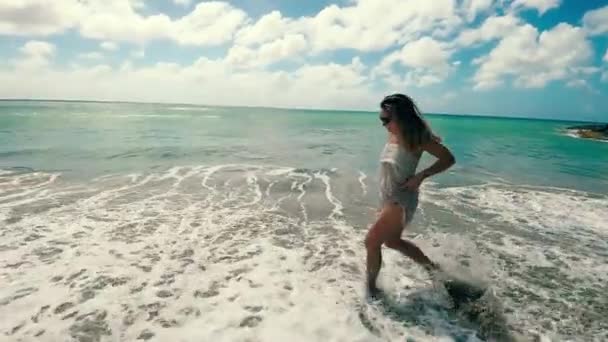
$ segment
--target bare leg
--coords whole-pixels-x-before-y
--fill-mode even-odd
[[[366,241],[367,257],[367,285],[370,296],[375,296],[378,292],[376,282],[379,272],[381,268],[382,261],[381,250],[381,246],[372,245]]]
[[[389,240],[393,236],[399,236],[401,229],[400,223],[402,218],[402,210],[400,206],[387,204],[383,208],[377,220],[368,233],[365,241],[365,245],[367,253],[367,284],[370,295],[374,296],[378,294],[378,290],[376,286],[376,281],[381,267],[382,259],[381,252],[382,244]]]
[[[439,270],[439,266],[433,262],[424,254],[420,248],[410,241],[399,238],[395,238],[388,241],[384,244],[389,248],[397,250],[425,268],[428,271],[435,271]]]

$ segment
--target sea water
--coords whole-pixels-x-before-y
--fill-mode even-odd
[[[420,267],[392,250],[386,250],[379,283],[388,297],[380,303],[367,301],[364,290],[365,252],[362,241],[378,207],[376,170],[379,154],[387,136],[375,113],[155,104],[66,102],[1,101],[0,110],[0,334],[10,341],[117,341],[121,340],[184,341],[457,341],[532,339],[547,341],[608,340],[608,144],[567,136],[568,122],[470,116],[426,115],[431,125],[456,156],[456,166],[422,184],[419,210],[404,235],[452,272],[485,285],[489,288],[479,306],[456,310],[446,296]],[[433,158],[425,154],[420,167],[431,165]]]

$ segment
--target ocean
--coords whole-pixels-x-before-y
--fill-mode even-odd
[[[574,122],[458,115],[426,115],[431,125],[457,157],[454,168],[423,183],[419,210],[404,235],[453,273],[489,287],[481,301],[457,309],[422,269],[393,250],[384,250],[384,265],[378,282],[388,295],[379,303],[364,298],[365,251],[362,242],[378,208],[377,179],[378,157],[387,136],[375,113],[361,112],[155,104],[42,101],[0,101],[0,333],[9,341],[284,341],[474,341],[518,339],[548,341],[608,340],[608,143],[574,138],[564,130]],[[434,161],[425,155],[421,168]]]

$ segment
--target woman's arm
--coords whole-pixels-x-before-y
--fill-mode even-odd
[[[417,190],[421,182],[425,179],[446,170],[455,164],[455,159],[451,151],[440,142],[433,139],[432,141],[420,147],[421,149],[431,154],[437,158],[437,161],[427,168],[419,172],[410,178],[405,182],[404,187],[410,190]]]
[[[455,158],[449,149],[440,142],[436,141],[432,141],[422,146],[422,150],[427,152],[435,156],[438,160],[432,165],[428,168],[423,170],[419,173],[423,179],[434,175],[442,172],[446,170],[455,164]]]

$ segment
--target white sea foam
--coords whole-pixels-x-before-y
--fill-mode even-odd
[[[145,113],[141,113],[107,112],[109,113],[83,114],[77,115],[69,113],[69,117],[76,117],[88,119],[94,117],[94,118],[121,119],[126,119],[124,120],[133,119],[155,119],[159,118],[164,119],[178,119],[191,118],[194,116],[187,114],[172,113],[170,114],[166,113],[160,114]]]
[[[78,339],[105,337],[132,340],[149,333],[161,340],[174,338],[177,328],[181,338],[235,340],[255,336],[269,341],[291,336],[310,341],[336,334],[362,341],[370,337],[369,332],[359,324],[356,311],[314,324],[303,324],[300,319],[286,320],[285,315],[303,318],[322,315],[328,309],[347,310],[349,303],[335,303],[344,289],[336,281],[336,272],[325,273],[324,269],[354,270],[358,267],[353,257],[340,259],[349,266],[345,269],[322,255],[310,255],[308,249],[288,249],[289,241],[274,241],[273,232],[295,225],[283,216],[261,216],[258,210],[245,208],[226,210],[217,201],[213,206],[205,200],[212,192],[194,195],[186,200],[181,209],[172,203],[178,184],[187,183],[193,178],[203,178],[201,184],[211,188],[214,175],[228,165],[203,169],[199,172],[183,172],[182,168],[173,168],[164,173],[144,176],[134,185],[130,178],[110,189],[104,189],[94,196],[60,208],[51,208],[46,214],[28,215],[10,229],[3,249],[4,275],[9,281],[1,291],[3,318],[10,310],[12,318],[0,324],[0,330],[14,337],[32,338],[36,335],[43,340],[65,339],[68,335]],[[256,200],[247,204],[256,204],[262,195],[256,176],[248,171],[244,176]],[[166,192],[159,196],[155,191],[163,181],[169,181]],[[309,277],[309,268],[318,268],[319,276]],[[116,202],[119,198],[138,193],[132,200]],[[301,240],[296,230],[285,237]],[[23,238],[28,241],[27,248],[19,247]],[[30,225],[34,228],[27,232],[19,228]],[[276,329],[277,322],[282,322],[284,329]],[[350,298],[358,295],[351,289]],[[237,233],[241,238],[229,238]]]
[[[327,199],[333,206],[332,212],[329,218],[334,220],[343,216],[343,211],[342,213],[343,208],[342,203],[336,198],[332,192],[331,184],[330,181],[330,177],[324,172],[318,172],[314,174],[314,177],[322,180],[325,185],[325,194]],[[333,173],[337,169],[332,169]]]
[[[361,187],[363,195],[366,195],[367,193],[367,187],[365,183],[365,178],[366,180],[367,176],[364,172],[360,171],[359,172],[359,176],[358,180],[361,185]]]
[[[40,196],[44,196],[45,194],[46,188],[56,182],[61,175],[58,173],[53,173],[47,174],[45,173],[36,172],[32,173],[26,173],[14,175],[11,176],[11,173],[5,173],[5,175],[0,175],[0,203],[10,203],[11,205],[20,204],[24,204],[35,201]],[[0,208],[2,208],[2,204],[0,204]]]
[[[41,114],[40,113],[34,111],[25,113],[17,112],[9,113],[9,115],[19,116],[20,117],[25,117],[38,116]]]
[[[160,173],[114,175],[79,184],[60,182],[50,174],[0,175],[0,191],[12,191],[0,205],[0,218],[6,223],[0,248],[2,286],[0,292],[0,332],[10,340],[133,340],[150,336],[154,340],[293,341],[376,341],[412,339],[427,341],[462,339],[477,342],[476,332],[486,329],[464,324],[448,310],[449,305],[421,269],[394,251],[386,251],[380,283],[393,298],[382,306],[365,302],[363,288],[365,250],[361,247],[365,231],[352,225],[346,212],[355,194],[338,192],[346,173],[338,170],[297,170],[292,168],[231,164],[214,166],[176,167]],[[441,189],[429,183],[423,190],[420,226],[430,217],[438,223],[471,222],[473,233],[429,230],[414,239],[434,258],[451,270],[488,281],[511,310],[507,320],[524,335],[548,336],[564,340],[560,324],[579,333],[585,333],[577,316],[594,314],[575,305],[581,297],[571,283],[590,285],[605,283],[608,272],[601,256],[605,231],[596,220],[604,220],[606,199],[576,192],[519,187],[512,189],[499,185]],[[564,274],[563,289],[546,286],[535,277],[534,270]],[[559,234],[576,238],[582,244],[579,255],[548,233],[554,225]],[[528,289],[544,300],[534,300],[528,292],[509,297],[508,292]],[[589,334],[602,334],[600,322],[586,326]],[[522,229],[511,234],[507,230],[517,226],[523,217],[527,222]],[[348,181],[355,185],[362,175],[351,174]],[[31,194],[28,187],[14,184],[28,184],[39,188]],[[545,209],[565,209],[569,215]],[[550,304],[551,298],[562,298],[558,304]],[[564,323],[551,325],[555,316]]]
[[[203,107],[182,107],[176,106],[178,107],[171,107],[167,108],[170,110],[179,111],[207,111],[211,108]]]
[[[563,133],[562,134],[566,136],[578,139],[590,140],[600,142],[608,143],[608,140],[604,139],[586,138],[584,138],[578,135],[575,131],[571,130],[565,130],[561,132]]]
[[[292,168],[279,168],[275,169],[272,169],[265,173],[269,176],[280,176],[291,172],[295,170]]]
[[[523,326],[534,320],[545,326],[544,333],[562,340],[566,332],[570,338],[579,336],[606,336],[608,326],[599,318],[604,314],[599,307],[580,304],[584,302],[597,303],[608,279],[607,250],[608,197],[573,190],[524,186],[507,186],[503,184],[487,184],[478,186],[458,187],[445,189],[427,188],[423,199],[455,214],[454,229],[465,231],[467,236],[476,243],[480,251],[493,259],[493,277],[500,280],[495,286],[504,299],[504,305],[516,308],[524,304],[530,306],[512,318],[513,324]],[[566,329],[562,324],[567,321]]]
[[[435,200],[446,205],[455,210],[459,206],[465,205],[496,216],[500,220],[519,226],[528,224],[533,226],[541,231],[569,233],[574,229],[578,231],[587,231],[601,235],[608,236],[608,228],[605,224],[608,220],[608,212],[606,208],[608,197],[604,196],[596,196],[583,192],[564,189],[523,186],[516,187],[500,184],[485,184],[478,186],[456,187],[445,189],[431,193],[429,200]],[[444,198],[438,198],[440,194]]]

